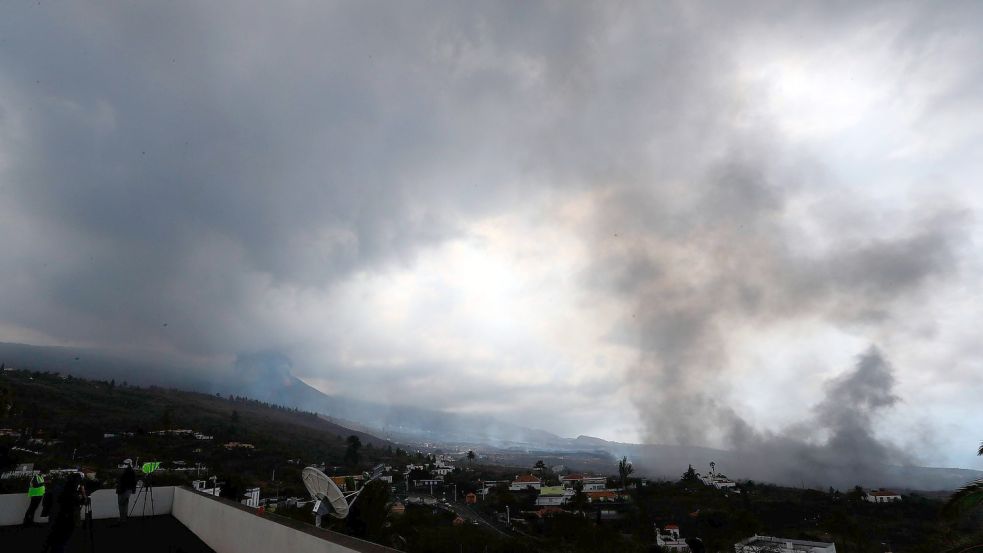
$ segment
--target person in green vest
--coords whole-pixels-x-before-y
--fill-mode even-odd
[[[41,502],[45,492],[45,485],[43,477],[39,471],[31,477],[29,485],[28,494],[30,501],[29,505],[24,517],[23,523],[23,527],[28,527],[33,525],[36,511]]]

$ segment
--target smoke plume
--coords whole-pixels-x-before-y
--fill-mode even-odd
[[[819,214],[790,215],[801,189],[795,177],[763,156],[746,153],[718,161],[688,188],[683,201],[672,186],[614,186],[597,197],[595,240],[596,269],[593,284],[622,297],[627,311],[613,337],[638,347],[640,354],[629,375],[634,401],[640,414],[647,443],[722,446],[750,454],[774,472],[771,479],[788,479],[804,469],[811,479],[820,474],[833,479],[838,471],[874,474],[886,464],[907,462],[894,446],[879,441],[871,425],[878,412],[898,402],[893,390],[892,369],[875,347],[861,355],[853,371],[830,382],[810,419],[778,433],[761,431],[745,420],[733,405],[729,387],[734,369],[733,354],[743,347],[740,329],[774,329],[806,321],[873,334],[897,315],[898,308],[955,270],[953,251],[960,235],[960,214],[951,211],[915,212],[907,219],[905,228],[890,237],[854,236],[826,228],[836,247],[815,247],[794,228],[819,223]],[[837,219],[823,212],[823,220]]]

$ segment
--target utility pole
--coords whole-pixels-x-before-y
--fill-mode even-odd
[[[278,483],[276,479],[276,469],[274,466],[272,473],[272,479],[275,485],[275,490],[276,500],[278,504],[279,502],[279,490]]]
[[[506,526],[510,528],[510,506],[507,505],[506,507],[507,515]]]

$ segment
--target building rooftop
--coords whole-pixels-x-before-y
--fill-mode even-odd
[[[151,513],[148,506],[137,500],[130,500],[135,509],[128,523],[122,526],[116,524],[117,510],[114,490],[98,490],[91,495],[94,524],[90,542],[88,530],[76,528],[68,548],[69,553],[130,551],[172,553],[201,553],[231,551],[238,553],[267,553],[284,550],[294,553],[349,553],[388,553],[396,550],[343,534],[321,529],[299,521],[267,513],[262,513],[233,501],[201,493],[186,487],[163,486],[154,488],[154,500]],[[27,494],[2,494],[0,498],[0,543],[3,551],[40,551],[50,530],[45,518],[40,520],[36,526],[22,530],[20,523],[28,502]],[[141,516],[146,508],[148,516]]]
[[[94,521],[91,538],[87,529],[77,528],[72,536],[67,550],[69,553],[90,551],[89,544],[93,545],[93,550],[107,553],[140,551],[146,553],[168,553],[176,551],[187,553],[214,553],[210,548],[185,526],[168,514],[130,520],[125,526],[119,526],[115,520],[107,519]],[[40,551],[49,533],[50,527],[46,524],[39,524],[29,528],[14,526],[0,527],[0,541],[4,546],[4,551]]]
[[[739,553],[745,552],[752,553],[778,552],[783,553],[836,553],[835,544],[831,543],[763,536],[756,535],[752,537],[735,544],[735,550]]]

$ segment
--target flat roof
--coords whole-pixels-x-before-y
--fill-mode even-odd
[[[170,553],[174,551],[181,551],[187,553],[215,553],[192,532],[171,515],[158,515],[160,516],[131,518],[126,525],[119,526],[115,519],[94,520],[91,537],[94,551],[109,553],[130,553],[137,551],[148,553]],[[4,551],[41,551],[50,530],[50,525],[46,523],[26,528],[15,526],[0,527],[0,538]],[[88,529],[84,529],[79,526],[74,531],[69,542],[68,552],[89,552],[90,537]]]
[[[773,548],[777,545],[784,547],[787,544],[791,544],[793,549],[783,548],[780,551],[797,551],[810,552],[817,548],[824,549],[835,545],[831,543],[796,539],[779,538],[767,536],[755,536],[739,543],[742,545],[756,547],[769,547]]]

